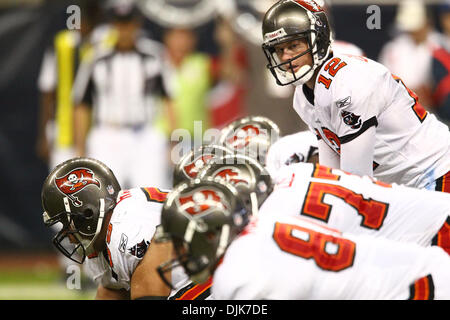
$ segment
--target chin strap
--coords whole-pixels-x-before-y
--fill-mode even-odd
[[[255,216],[259,215],[258,214],[258,202],[257,197],[255,192],[252,192],[250,195],[252,211],[252,215]]]
[[[190,220],[186,228],[186,230],[184,236],[184,240],[185,242],[190,244],[192,240],[197,224],[195,220],[191,219],[193,220]]]
[[[68,221],[72,220],[70,219],[70,215],[71,211],[69,202],[68,197],[64,197],[63,200],[65,208],[67,215],[67,220],[68,218],[67,222]]]
[[[99,214],[96,231],[95,236],[99,233],[102,226],[104,215],[105,217],[105,201],[102,197],[100,200],[100,205]]]
[[[94,253],[93,245],[97,237],[100,232],[105,214],[105,201],[102,197],[100,200],[100,202],[99,215],[97,223],[96,231],[94,236],[85,249],[87,255],[90,255],[93,251]]]
[[[228,242],[230,234],[230,225],[226,224],[225,223],[222,227],[219,243],[216,253],[216,257],[220,257],[225,251],[228,245]]]

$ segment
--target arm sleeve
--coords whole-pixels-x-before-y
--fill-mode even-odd
[[[73,87],[73,100],[76,105],[82,103],[92,106],[94,92],[93,73],[93,66],[95,64],[91,61],[85,61],[81,63],[76,75]]]
[[[268,151],[266,159],[266,168],[270,174],[271,176],[275,176],[277,171],[280,169],[280,165],[277,150],[274,149],[280,144],[276,142],[276,143],[271,146]]]
[[[155,96],[163,98],[167,98],[168,96],[164,81],[162,74],[162,67],[163,62],[160,54],[155,54],[160,51],[157,51],[145,57],[145,66],[144,64],[146,74],[145,91],[147,95],[151,96]]]
[[[378,118],[389,103],[389,97],[386,90],[386,80],[391,78],[390,72],[384,67],[372,61],[358,61],[351,65],[354,67],[349,69],[343,68],[343,73],[338,73],[335,80],[341,77],[333,89],[333,95],[337,103],[333,104],[331,111],[332,122],[335,123],[336,134],[340,142],[340,169],[356,174],[373,176],[373,159],[374,155],[376,127],[378,126]]]
[[[41,92],[47,92],[52,91],[56,89],[57,77],[56,63],[57,63],[55,54],[53,49],[49,49],[45,52],[38,80],[38,87]]]
[[[355,174],[373,176],[373,159],[376,127],[372,126],[350,142],[341,144],[341,148],[340,169]]]
[[[334,152],[323,140],[323,139],[318,140],[319,159],[319,163],[322,165],[330,167],[339,169],[340,167],[340,159],[339,155]]]
[[[378,125],[378,116],[385,108],[389,102],[389,97],[386,93],[387,88],[386,80],[391,78],[390,72],[383,66],[373,61],[356,61],[352,59],[347,59],[348,65],[344,66],[336,75],[330,88],[332,97],[330,115],[330,119],[334,126],[333,131],[338,137],[341,144],[349,142],[365,132],[368,128]]]
[[[146,79],[146,86],[145,90],[148,95],[155,95],[164,98],[168,98],[167,90],[166,89],[161,74],[159,74],[151,78]]]

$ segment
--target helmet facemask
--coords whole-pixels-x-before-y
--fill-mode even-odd
[[[318,64],[314,62],[314,56],[313,49],[315,45],[311,43],[310,36],[305,35],[305,33],[301,33],[294,37],[290,37],[282,41],[268,45],[264,44],[263,47],[264,52],[269,62],[267,67],[275,78],[278,84],[283,86],[291,84],[295,82],[299,85],[308,82],[314,74],[314,71]],[[275,47],[280,44],[301,39],[307,39],[308,49],[283,62],[281,61],[276,52]],[[306,54],[310,54],[313,58],[313,65],[304,65],[295,73],[293,62]],[[315,33],[315,31],[310,31],[311,35]]]
[[[155,236],[155,241],[160,242],[171,240],[175,251],[175,258],[158,266],[158,273],[164,282],[173,289],[173,287],[166,274],[181,266],[192,282],[198,284],[206,282],[213,272],[231,242],[242,230],[248,224],[249,212],[240,200],[232,200],[233,204],[226,197],[222,199],[224,207],[218,206],[203,214],[189,214],[180,205],[172,206],[178,202],[179,197],[183,197],[183,186],[180,186],[180,193],[174,192],[162,212],[162,223]],[[199,185],[200,179],[193,183],[200,187],[191,190],[205,190]],[[237,190],[230,185],[235,195],[237,196]],[[217,192],[221,193],[220,189],[211,188]],[[213,182],[207,182],[206,186],[210,186]]]
[[[166,275],[169,272],[173,272],[174,269],[182,267],[184,271],[193,283],[198,284],[206,282],[213,272],[217,264],[235,235],[231,232],[231,228],[230,224],[224,224],[212,230],[201,231],[196,225],[195,221],[191,220],[187,228],[184,240],[176,236],[169,237],[172,241],[175,253],[175,258],[167,262],[160,265],[157,269],[160,276],[171,289],[175,289]],[[241,212],[235,213],[234,221],[241,224],[243,228],[248,222],[248,216]],[[195,230],[191,232],[189,225]],[[161,241],[157,237],[155,241]]]
[[[61,223],[61,228],[53,239],[53,243],[58,250],[64,255],[76,263],[82,264],[87,256],[95,252],[93,245],[100,232],[102,226],[105,213],[105,203],[104,199],[100,199],[99,211],[96,215],[95,211],[90,208],[86,208],[83,213],[79,212],[73,212],[70,210],[70,206],[66,205],[66,211],[62,212],[50,219],[45,211],[44,214],[44,222],[47,227]],[[89,233],[89,229],[94,230]]]
[[[318,67],[320,67],[328,57],[331,49],[331,35],[328,20],[326,14],[322,11],[314,13],[300,6],[295,10],[302,10],[307,23],[301,27],[296,28],[296,31],[292,31],[293,26],[285,27],[279,25],[277,30],[267,30],[264,35],[264,41],[262,48],[269,63],[267,67],[275,78],[277,83],[282,86],[292,84],[301,85],[307,82],[311,79]],[[290,59],[282,62],[276,53],[275,46],[290,41],[304,39],[308,45],[308,49],[296,55]],[[312,61],[312,65],[303,65],[296,73],[292,62],[307,54],[311,54]]]

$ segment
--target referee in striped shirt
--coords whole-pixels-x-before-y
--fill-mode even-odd
[[[111,9],[112,17],[111,27],[115,37],[115,44],[111,48],[97,52],[95,56],[86,58],[81,64],[75,80],[73,95],[75,104],[74,123],[75,128],[74,135],[75,149],[78,156],[87,156],[95,158],[103,162],[113,170],[123,188],[139,186],[152,186],[164,188],[170,187],[169,142],[165,134],[157,128],[157,117],[163,115],[167,99],[161,75],[161,57],[163,48],[161,44],[145,37],[141,26],[143,17],[135,6],[126,5],[122,6],[117,5]]]

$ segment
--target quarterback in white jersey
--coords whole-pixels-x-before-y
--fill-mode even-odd
[[[274,216],[265,218],[261,217],[248,225],[237,239],[232,242],[214,273],[213,280],[212,293],[216,299],[232,300],[251,299],[294,300],[298,299],[319,300],[337,299],[362,300],[450,299],[450,257],[439,247],[421,247],[415,244],[398,242],[386,239],[338,232],[318,223],[294,217]]]
[[[437,120],[436,116],[427,112],[419,103],[413,92],[409,91],[399,79],[392,76],[388,70],[378,63],[366,58],[342,55],[334,57],[320,68],[313,93],[303,86],[296,87],[294,99],[294,108],[301,117],[318,136],[320,163],[362,174],[368,174],[390,183],[396,182],[415,187],[425,187],[450,171],[450,134],[447,126]],[[333,67],[339,69],[332,80],[329,74]],[[366,162],[364,171],[360,162]],[[360,172],[355,172],[354,168],[361,168]]]
[[[419,103],[418,98],[402,81],[382,65],[365,57],[342,54],[333,55],[330,44],[331,36],[328,21],[325,13],[314,1],[290,0],[282,0],[273,5],[267,12],[263,21],[264,51],[269,61],[269,68],[280,85],[295,83],[294,108],[303,120],[318,137],[319,160],[321,164],[358,174],[373,176],[389,183],[394,182],[420,188],[437,189],[437,181],[450,171],[450,133],[448,127],[430,113]]]
[[[282,137],[269,147],[266,160],[266,168],[272,176],[276,176],[277,172],[283,167],[293,163],[304,162],[317,162],[318,149],[316,136],[310,131],[302,131],[288,135]]]
[[[259,212],[260,216],[273,214],[297,216],[325,223],[330,227],[346,232],[369,235],[407,242],[413,242],[423,246],[429,246],[433,244],[440,246],[450,254],[450,194],[446,193],[418,189],[395,184],[390,185],[376,180],[367,176],[362,177],[316,164],[298,163],[281,169],[274,182],[274,189],[262,205]]]

